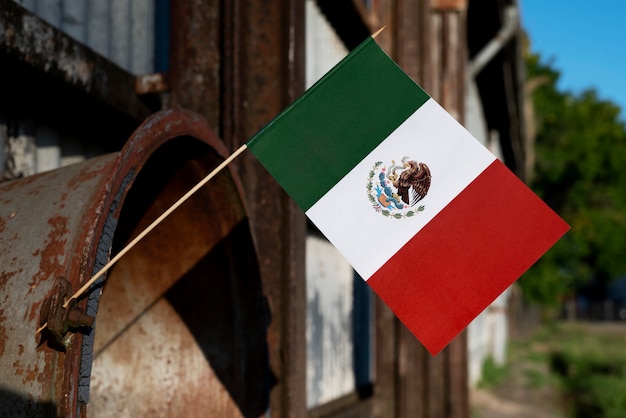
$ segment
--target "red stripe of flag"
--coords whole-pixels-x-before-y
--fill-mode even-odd
[[[569,226],[497,159],[484,171],[379,270],[367,280],[368,284],[433,355],[442,349],[480,313],[535,262],[568,230]]]

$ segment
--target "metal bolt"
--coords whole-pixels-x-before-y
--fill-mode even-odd
[[[85,326],[91,328],[95,319],[94,317],[89,316],[77,307],[73,307],[73,308],[67,311],[66,318],[66,322],[68,326],[73,328],[77,328],[81,326]]]
[[[68,299],[71,292],[71,286],[68,280],[63,276],[56,277],[54,286],[50,296],[43,303],[40,312],[40,325],[47,324],[47,328],[56,342],[62,344],[63,338],[70,328],[92,327],[94,322],[95,318],[88,315],[79,308],[75,306],[76,301],[73,299],[67,308],[62,306]]]

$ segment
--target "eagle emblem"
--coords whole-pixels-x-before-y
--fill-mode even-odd
[[[374,210],[388,217],[399,219],[413,216],[425,209],[425,205],[420,205],[415,209],[415,205],[426,197],[431,185],[431,173],[429,168],[425,163],[412,160],[408,157],[403,157],[399,165],[394,159],[387,166],[380,162],[376,162],[370,171],[367,186],[368,198]]]

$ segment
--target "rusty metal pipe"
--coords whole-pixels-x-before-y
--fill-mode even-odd
[[[267,308],[263,305],[258,268],[241,196],[241,185],[232,167],[224,171],[158,228],[108,274],[108,281],[98,283],[62,316],[62,326],[94,326],[95,332],[69,332],[59,338],[65,351],[45,342],[41,345],[34,335],[45,300],[55,294],[55,277],[64,276],[74,292],[141,229],[230,154],[202,117],[186,110],[170,109],[151,116],[138,128],[121,151],[45,173],[0,184],[0,383],[0,416],[108,416],[119,407],[133,408],[137,415],[171,416],[174,411],[159,399],[148,401],[155,393],[170,393],[162,386],[165,381],[189,395],[196,394],[209,401],[220,416],[234,415],[236,410],[259,415],[266,409],[267,383],[250,387],[250,381],[268,381],[254,374],[268,375],[265,333]],[[161,353],[174,340],[189,352],[179,360],[176,355],[165,359],[164,368],[176,364],[177,380],[161,375],[151,381],[150,373],[164,369],[157,367]],[[187,416],[207,416],[209,405],[183,401],[169,405]],[[118,367],[129,350],[152,367],[136,370]],[[189,309],[206,312],[207,298],[218,296],[211,304],[219,309],[197,326]],[[125,382],[137,390],[130,398],[119,397],[120,404],[112,404],[113,394],[126,390],[112,383]],[[96,334],[109,345],[95,361]],[[110,380],[105,377],[113,370],[125,370]],[[215,361],[212,352],[221,352],[222,361]],[[212,330],[231,337],[216,338]],[[152,323],[147,334],[144,319]],[[140,320],[135,315],[137,309],[144,313]],[[209,342],[221,349],[210,349]],[[168,338],[161,337],[167,328]],[[106,336],[117,336],[113,342]]]

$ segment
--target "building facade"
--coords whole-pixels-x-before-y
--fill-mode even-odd
[[[378,42],[416,82],[496,153],[520,176],[524,175],[523,85],[518,24],[490,55],[483,52],[506,25],[512,0],[445,0],[279,1],[117,0],[106,2],[67,0],[0,0],[0,203],[6,210],[1,246],[5,301],[24,291],[29,311],[39,313],[56,275],[66,275],[72,289],[77,289],[102,262],[117,251],[207,171],[243,144],[367,36],[385,25]],[[96,318],[95,336],[87,329],[62,340],[65,348],[32,340],[42,314],[31,314],[25,322],[12,304],[3,301],[5,345],[18,348],[0,350],[4,386],[0,387],[0,416],[25,416],[24,411],[50,416],[114,416],[469,417],[468,382],[468,332],[461,333],[441,354],[432,358],[383,303],[373,295],[253,157],[244,153],[229,165],[229,174],[200,195],[198,201],[122,259],[90,295],[77,304]],[[23,208],[42,215],[41,228],[31,222],[34,249],[18,245],[24,238],[8,232],[21,213],[10,208],[19,198],[30,203]],[[79,190],[87,196],[72,208],[39,204],[54,193],[66,198]],[[55,242],[49,230],[54,209],[69,223]],[[69,242],[93,245],[89,258],[74,261]],[[101,198],[109,216],[81,210],[83,203]],[[37,257],[35,280],[22,266]],[[45,259],[51,239],[62,252]],[[80,235],[86,227],[90,237]]]

